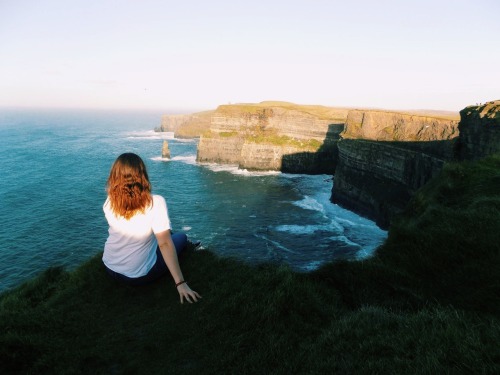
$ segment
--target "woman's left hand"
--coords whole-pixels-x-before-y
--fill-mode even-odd
[[[177,287],[180,297],[180,301],[182,305],[184,301],[184,298],[187,302],[191,303],[196,302],[200,299],[202,298],[199,294],[191,289],[187,284],[188,283],[183,283]]]

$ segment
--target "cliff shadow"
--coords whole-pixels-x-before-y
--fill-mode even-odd
[[[459,149],[458,137],[452,139],[446,140],[420,141],[386,141],[364,140],[352,140],[355,141],[361,141],[374,142],[382,146],[393,147],[405,150],[421,153],[447,161],[454,160],[458,157]]]
[[[333,187],[331,201],[373,220],[381,227],[386,229],[393,218],[404,209],[415,192],[439,173],[446,162],[457,160],[457,137],[449,140],[421,141],[381,141],[361,139],[343,139],[338,143],[339,159],[334,175],[335,182]]]
[[[333,175],[338,162],[338,156],[339,154],[337,144],[340,138],[340,134],[344,129],[344,123],[334,123],[328,125],[328,129],[320,147],[314,152],[310,152],[308,151],[285,155],[283,155],[282,162],[281,171],[285,173],[327,174]]]

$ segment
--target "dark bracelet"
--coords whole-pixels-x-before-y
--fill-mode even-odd
[[[185,283],[187,283],[187,282],[183,280],[184,281],[181,281],[175,284],[176,286],[177,287]]]

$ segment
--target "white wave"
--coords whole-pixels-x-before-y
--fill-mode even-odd
[[[315,199],[311,197],[306,195],[301,201],[293,202],[293,204],[304,209],[318,211],[324,213],[325,211],[323,204],[320,203]]]
[[[171,160],[170,158],[166,158],[159,156],[155,157],[150,158],[150,160],[156,161],[167,162]]]
[[[294,234],[311,234],[318,231],[323,230],[328,230],[332,229],[323,225],[279,225],[273,228],[276,229],[274,230],[281,232],[286,232]]]
[[[359,215],[336,204],[330,204],[328,207],[329,211],[334,219],[344,224],[353,228],[366,228],[362,230],[370,230],[380,236],[386,236],[388,232],[379,228],[374,221]]]
[[[300,267],[303,271],[308,271],[306,272],[312,271],[317,269],[324,263],[323,261],[315,260],[316,261],[312,261]]]
[[[192,229],[192,227],[188,226],[183,226],[182,229],[184,231],[188,231]]]
[[[152,140],[164,139],[167,140],[173,140],[174,138],[174,133],[172,132],[156,132],[153,130],[148,130],[146,131],[137,131],[127,132],[126,134],[126,138],[129,139]]]
[[[265,236],[264,235],[254,234],[255,237],[263,239],[263,240],[272,244],[276,247],[286,252],[291,253],[295,253],[295,252],[280,244],[279,242],[271,240]]]
[[[375,245],[373,246],[365,247],[360,250],[356,253],[356,259],[358,260],[362,260],[367,259],[371,257],[375,254],[375,252],[379,245]]]
[[[345,236],[334,236],[330,237],[330,239],[335,241],[339,241],[347,245],[353,246],[356,247],[361,248],[361,245],[352,241]]]
[[[178,161],[182,162],[186,164],[195,165],[197,164],[196,159],[196,155],[178,155],[180,156],[175,156],[170,160],[174,161]]]
[[[198,140],[194,139],[178,138],[173,138],[176,142],[183,143],[196,143],[197,141]]]
[[[198,163],[201,165],[209,169],[214,172],[228,172],[237,175],[252,177],[265,176],[278,175],[282,173],[278,171],[250,171],[246,169],[239,169],[238,165],[230,164],[204,163]]]
[[[345,224],[349,226],[354,226],[359,225],[354,222],[350,220],[344,218],[338,217],[340,216],[335,216],[334,218],[337,222]]]
[[[286,232],[294,234],[311,234],[319,231],[332,232],[332,234],[339,234],[344,232],[344,227],[334,220],[332,220],[327,224],[303,225],[296,225],[292,224],[286,225],[279,225],[274,227],[274,230],[281,232]]]

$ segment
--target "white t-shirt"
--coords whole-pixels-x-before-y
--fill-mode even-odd
[[[155,234],[171,229],[171,224],[165,199],[159,195],[152,195],[153,204],[142,213],[138,213],[128,220],[123,217],[118,217],[112,212],[110,203],[108,198],[102,207],[109,225],[109,235],[104,247],[104,251],[102,260],[107,267],[112,270],[123,275],[134,278],[146,275],[156,262],[156,250],[158,245]]]

